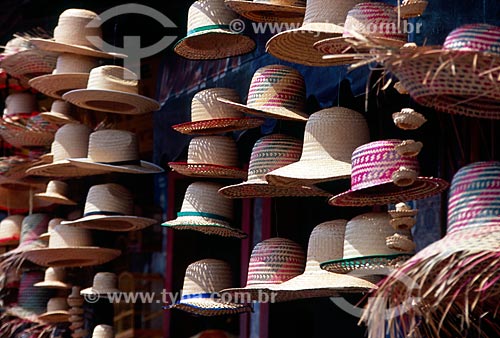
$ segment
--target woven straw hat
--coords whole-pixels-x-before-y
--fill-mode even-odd
[[[226,288],[230,287],[232,283],[232,277],[230,265],[224,261],[213,259],[203,259],[189,265],[186,270],[181,299],[169,308],[179,309],[194,314],[204,316],[215,316],[233,314],[237,314],[252,311],[249,306],[226,301],[220,296],[219,291]]]
[[[181,211],[177,213],[177,218],[164,223],[161,225],[180,230],[192,230],[202,232],[206,234],[228,237],[245,238],[248,235],[239,229],[231,227],[231,223],[234,221],[233,216],[233,201],[225,198],[217,192],[222,187],[222,184],[210,182],[195,182],[189,185],[185,193],[183,202],[181,207]]]
[[[265,175],[269,172],[295,162],[299,160],[302,150],[302,142],[295,138],[280,134],[271,135],[263,137],[256,142],[253,148],[249,164],[247,181],[237,184],[224,187],[218,192],[229,198],[243,198],[297,196],[328,196],[328,194],[318,189],[303,186],[293,187],[286,187],[269,184],[265,179]]]
[[[221,330],[205,330],[195,335],[190,337],[191,338],[237,338],[237,337],[225,331]]]
[[[86,200],[83,217],[72,221],[63,221],[62,224],[83,228],[110,231],[132,231],[139,230],[157,223],[156,219],[128,215],[134,211],[134,199],[132,193],[123,186],[113,183],[108,184],[94,185],[89,190]]]
[[[33,248],[44,247],[46,244],[39,240],[39,236],[43,233],[47,231],[48,223],[50,219],[49,215],[41,213],[34,213],[24,217],[21,224],[21,230],[19,244],[15,249],[8,252],[1,257],[7,257],[10,255],[18,254],[22,254],[27,251]]]
[[[122,253],[118,250],[91,246],[92,242],[90,230],[76,227],[71,227],[59,224],[51,231],[48,248],[33,249],[24,253],[25,258],[41,266],[64,267],[74,267],[93,266],[103,264],[116,258]]]
[[[113,326],[101,324],[96,326],[95,327],[92,334],[92,338],[115,338]]]
[[[20,236],[21,232],[22,222],[25,216],[23,215],[14,215],[5,217],[0,223],[0,246],[10,246],[19,244]]]
[[[402,143],[402,140],[388,140],[376,141],[358,147],[352,154],[352,166],[351,189],[333,197],[329,200],[329,204],[340,206],[359,206],[380,205],[426,198],[441,193],[448,188],[449,184],[440,178],[424,177],[418,177],[419,171],[419,165],[417,157],[401,156],[395,148]]]
[[[51,107],[50,111],[41,113],[40,116],[47,121],[58,124],[77,123],[79,121],[72,116],[72,105],[66,101],[60,100],[54,100]]]
[[[269,65],[258,69],[253,75],[249,89],[246,105],[223,98],[218,98],[219,101],[228,104],[245,113],[270,118],[293,120],[306,121],[308,116],[305,112],[306,91],[304,78],[298,71],[291,67],[280,65]]]
[[[46,201],[51,203],[65,205],[76,205],[77,203],[68,198],[69,192],[69,188],[68,184],[62,181],[52,180],[47,185],[46,191],[42,193],[35,194],[35,197]]]
[[[223,98],[230,101],[240,103],[240,99],[239,95],[234,89],[224,88],[211,88],[199,92],[194,95],[191,106],[191,122],[188,122],[172,126],[173,129],[184,134],[193,135],[207,135],[225,133],[225,132],[250,129],[257,127],[264,123],[263,119],[252,117],[245,117],[243,113],[233,107],[224,104],[218,101],[218,98]]]
[[[34,286],[39,287],[54,289],[62,289],[64,290],[71,289],[71,285],[65,282],[66,276],[66,272],[63,268],[57,267],[48,267],[45,271],[45,276],[43,281],[34,284]]]
[[[425,10],[428,4],[428,1],[422,0],[402,0],[400,5],[399,6],[400,0],[398,0],[398,5],[399,5],[395,10],[399,13],[400,17],[404,19],[414,17],[421,16]]]
[[[266,180],[272,184],[279,185],[311,185],[316,183],[347,178],[351,175],[351,154],[355,148],[369,141],[369,133],[368,126],[363,116],[358,112],[342,107],[334,107],[319,111],[311,115],[305,127],[304,142],[301,157],[299,161],[269,172],[266,176]]]
[[[233,32],[230,28],[232,21],[238,18],[237,14],[226,7],[223,0],[198,0],[191,5],[188,12],[187,32],[187,36],[179,41],[174,47],[174,51],[179,55],[188,59],[198,60],[219,59],[250,53],[255,47],[255,42],[247,36]]]
[[[139,146],[136,134],[128,131],[108,129],[110,130],[102,130],[91,133],[89,137],[88,154],[86,158],[69,158],[68,160],[77,167],[84,169],[99,170],[103,170],[111,172],[118,172],[134,174],[151,174],[164,172],[162,168],[152,163],[140,160],[139,155]]]
[[[65,220],[61,218],[53,218],[49,221],[47,231],[39,236],[39,239],[42,240],[47,241],[49,240],[51,231],[53,230],[55,226],[61,223],[61,222]]]
[[[93,285],[91,287],[81,290],[80,295],[85,296],[92,295],[96,295],[100,298],[107,298],[109,294],[116,293],[121,293],[117,286],[118,284],[118,279],[115,273],[107,272],[100,272],[94,275],[93,281]]]
[[[68,306],[67,301],[66,303],[66,298],[62,297],[53,297],[48,301],[47,306],[47,311],[39,316],[39,320],[46,322],[53,323],[57,323],[68,322],[69,317]]]
[[[403,108],[400,112],[396,112],[392,115],[394,123],[398,128],[405,130],[414,130],[419,128],[427,121],[425,117],[421,114],[415,111],[411,108]]]
[[[49,96],[57,99],[61,99],[63,94],[74,89],[81,89],[86,87],[90,71],[94,68],[98,66],[98,60],[94,57],[65,53],[59,55],[57,59],[57,63],[55,68],[51,74],[44,75],[34,78],[29,81],[30,86]]]
[[[246,177],[246,171],[238,167],[238,154],[236,142],[231,137],[225,136],[201,136],[191,139],[189,145],[187,162],[168,162],[171,169],[183,175],[194,177],[226,178],[243,179]]]
[[[297,23],[302,22],[305,12],[306,0],[255,0],[251,1],[245,0],[226,0],[225,3],[228,7],[242,16],[253,21],[260,22],[270,22],[274,23],[279,22],[286,22]]]
[[[25,172],[29,168],[37,164],[38,160],[33,158],[20,155],[16,155],[16,156],[0,157],[0,187],[7,188],[13,190],[36,190],[45,189],[46,183],[46,179],[28,177]]]
[[[287,61],[310,66],[328,66],[331,62],[322,58],[322,54],[313,47],[314,43],[327,38],[338,37],[343,33],[343,25],[349,10],[363,0],[308,0],[307,2],[305,15],[302,26],[298,28],[285,31],[274,36],[266,43],[266,51],[277,58]]]

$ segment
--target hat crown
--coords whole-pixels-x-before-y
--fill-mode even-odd
[[[23,219],[22,223],[20,241],[19,247],[24,246],[39,240],[39,236],[47,231],[50,218],[47,214],[36,213],[27,216]]]
[[[232,276],[229,264],[221,260],[213,259],[203,259],[189,265],[186,270],[182,292],[182,296],[189,295],[197,295],[211,293],[209,294],[216,293],[232,286]]]
[[[69,188],[66,182],[56,180],[52,180],[47,184],[46,193],[56,193],[65,196],[69,195],[68,194]]]
[[[100,24],[89,26],[89,23],[94,20],[100,20],[99,16],[95,13],[91,11],[83,9],[67,9],[59,17],[58,24],[54,30],[54,39],[56,42],[83,46],[101,49],[102,45],[97,46],[90,42],[86,37],[102,37],[101,25]]]
[[[114,183],[107,184],[95,185],[90,188],[88,192],[84,209],[84,216],[97,215],[129,215],[134,214],[134,203],[132,194],[129,190],[122,186]]]
[[[91,131],[88,127],[82,124],[66,124],[58,129],[55,135],[54,142],[52,143],[51,152],[53,155],[53,162],[65,160],[68,158],[81,158],[87,156],[89,135],[90,135]]]
[[[87,87],[87,89],[100,90],[107,90],[120,92],[134,94],[138,94],[138,78],[136,74],[126,68],[118,66],[101,66],[92,69],[90,72]]]
[[[71,104],[66,101],[60,100],[54,100],[51,106],[51,107],[50,111],[53,112],[62,114],[66,115],[70,113],[71,111]]]
[[[117,286],[117,276],[115,273],[107,272],[99,272],[94,276],[93,281],[93,289],[100,290],[115,289]]]
[[[80,228],[76,227],[71,227],[60,224],[55,226],[50,235],[49,244],[49,248],[58,248],[81,247],[88,247],[92,245],[91,232],[87,229]]]
[[[91,161],[101,163],[113,163],[139,160],[139,148],[136,136],[134,133],[128,131],[118,130],[100,130],[90,134],[88,150],[88,157]]]
[[[47,312],[60,311],[64,311],[68,310],[68,306],[66,298],[60,297],[52,297],[54,298],[50,298],[47,304]]]
[[[340,1],[336,0],[307,0],[306,9],[303,24],[303,26],[318,23],[325,23],[335,25],[343,25],[346,19],[348,11],[353,8],[357,4],[363,2],[363,0],[344,0]]]
[[[12,237],[16,236],[20,236],[22,225],[22,224],[24,217],[23,215],[11,215],[3,219],[0,223],[0,239]]]
[[[96,326],[93,331],[92,338],[113,338],[114,336],[114,330],[112,326],[102,324]]]
[[[6,108],[4,111],[4,116],[14,116],[20,114],[31,114],[34,112],[38,111],[38,107],[35,95],[28,93],[13,93],[8,96],[5,100],[5,104]]]
[[[231,21],[238,18],[237,14],[225,6],[224,0],[198,0],[191,5],[188,12],[187,33],[188,36],[200,30],[209,29],[209,28],[216,29],[216,28],[228,30]]]
[[[62,53],[57,57],[56,66],[52,73],[55,74],[64,74],[83,73],[87,74],[94,68],[98,66],[98,59],[93,57],[75,54],[69,53]]]
[[[193,122],[225,118],[239,118],[243,117],[243,113],[229,105],[221,103],[217,98],[223,98],[234,102],[241,103],[240,98],[238,93],[234,89],[226,88],[211,88],[199,92],[194,95],[191,106],[191,121]]]
[[[49,267],[45,270],[45,274],[44,281],[47,282],[62,282],[66,279],[66,274],[65,269],[58,267]]]
[[[210,214],[218,216],[229,221],[233,219],[233,201],[224,197],[217,191],[223,187],[222,184],[210,182],[194,182],[188,186],[184,198],[181,208],[181,212],[193,212],[203,214]]]
[[[443,47],[444,49],[465,51],[484,52],[500,55],[500,27],[488,24],[481,23],[479,24],[469,24],[458,27],[449,33],[445,40]]]
[[[321,262],[337,259],[342,259],[343,256],[344,240],[347,221],[342,219],[322,223],[316,226],[313,230],[309,238],[307,254],[306,272],[311,271],[317,271],[321,270],[320,265]]]
[[[49,221],[48,226],[48,231],[49,233],[53,230],[55,226],[60,224],[60,223],[65,220],[61,218],[53,218]]]
[[[188,153],[187,164],[211,164],[229,167],[238,167],[238,152],[236,142],[231,137],[225,136],[201,136],[191,139],[188,149]]]

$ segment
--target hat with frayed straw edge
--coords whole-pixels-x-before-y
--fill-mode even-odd
[[[428,1],[422,0],[398,0],[398,6],[394,10],[399,13],[399,16],[404,19],[421,16],[424,12],[428,4]]]
[[[133,231],[142,229],[152,225],[158,223],[155,219],[130,215],[134,210],[134,199],[132,193],[123,186],[113,183],[108,184],[95,185],[90,188],[88,192],[84,209],[83,217],[72,221],[64,221],[60,224],[82,228],[110,231]]]
[[[79,123],[79,121],[72,116],[72,105],[66,101],[60,100],[54,100],[51,107],[50,111],[46,112],[43,112],[39,115],[46,121],[58,124]]]
[[[385,58],[385,67],[397,77],[415,101],[421,105],[443,112],[481,118],[500,119],[498,104],[500,97],[500,84],[497,80],[500,76],[500,27],[482,23],[461,26],[448,34],[443,46],[413,48],[408,51],[404,50]]]
[[[246,105],[223,98],[218,98],[219,101],[228,104],[241,111],[247,114],[270,118],[292,120],[306,121],[308,116],[305,112],[306,91],[304,78],[298,71],[291,67],[280,65],[269,65],[258,69],[253,75],[249,89]]]
[[[192,263],[187,267],[185,275],[181,298],[178,302],[168,307],[171,309],[179,309],[194,314],[204,316],[216,316],[251,312],[251,307],[243,304],[238,304],[228,301],[224,301],[224,297],[220,296],[219,292],[223,289],[231,287],[232,281],[231,269],[228,263],[215,259],[204,259],[199,261]]]
[[[449,333],[455,336],[463,336],[473,319],[491,309],[497,308],[500,291],[498,284],[500,264],[500,162],[490,162],[476,162],[462,167],[453,177],[448,198],[448,211],[447,234],[441,239],[431,244],[419,252],[399,268],[390,274],[374,295],[363,318],[369,329],[370,337],[378,337],[387,329],[390,333],[397,326],[400,333],[407,335],[410,331],[417,337],[428,336],[429,332],[436,337],[442,335],[440,320],[446,321],[450,318],[463,317],[465,325],[455,332]],[[399,320],[392,316],[384,325],[376,322],[382,318],[379,312],[400,304],[412,298],[412,311],[405,313],[405,326],[401,328]],[[411,279],[417,287],[411,289],[395,282],[401,281],[401,276]]]
[[[61,289],[66,290],[71,289],[71,285],[65,282],[66,276],[66,272],[64,268],[58,267],[48,267],[45,271],[45,276],[43,281],[34,284],[34,286],[39,287],[53,289]]]
[[[77,227],[70,227],[59,223],[51,232],[48,247],[30,250],[24,253],[25,258],[36,264],[43,266],[62,267],[79,267],[101,265],[118,257],[122,253],[118,250],[92,246],[92,240],[90,230]]]
[[[69,187],[67,183],[62,181],[52,180],[47,184],[46,192],[38,193],[34,195],[35,197],[46,201],[51,203],[65,205],[77,205],[77,203],[67,197],[69,193]]]
[[[85,9],[78,9],[72,8],[66,10],[60,14],[57,25],[54,30],[54,34],[53,39],[47,39],[33,38],[28,40],[39,49],[49,51],[60,53],[68,53],[88,56],[100,58],[124,58],[126,55],[102,51],[102,41],[101,18],[95,13]]]
[[[61,223],[61,222],[65,220],[61,218],[53,218],[49,221],[47,231],[39,236],[39,239],[42,240],[47,241],[49,240],[51,231],[53,230],[55,226]]]
[[[68,322],[69,317],[68,306],[67,301],[66,303],[66,298],[62,297],[53,297],[48,301],[47,306],[47,311],[39,316],[39,320],[46,322],[53,323],[59,323]]]
[[[225,136],[199,136],[191,139],[189,144],[187,162],[169,162],[168,164],[171,169],[185,176],[198,177],[224,178],[245,179],[246,175],[246,171],[238,167],[238,154],[236,142],[231,137]]]
[[[362,279],[351,276],[333,273],[328,272],[320,268],[320,262],[328,260],[341,258],[343,255],[344,237],[347,220],[336,220],[323,223],[314,228],[310,236],[309,241],[306,267],[304,273],[285,282],[274,286],[269,289],[276,292],[276,296],[275,300],[278,302],[299,299],[336,296],[340,293],[363,292],[376,288],[376,285]]]
[[[250,117],[245,117],[243,113],[233,107],[224,104],[218,101],[217,98],[223,98],[230,101],[240,103],[240,99],[239,95],[234,89],[224,88],[211,88],[199,92],[194,95],[191,106],[191,122],[183,123],[171,126],[173,129],[184,134],[193,135],[208,135],[225,133],[231,131],[245,130],[257,127],[263,124],[264,120],[260,118]]]
[[[266,179],[269,183],[277,185],[311,185],[316,183],[349,178],[351,171],[351,155],[355,148],[369,141],[369,129],[366,121],[360,113],[343,107],[334,107],[321,110],[311,115],[306,123],[302,153],[300,160],[296,162],[272,171],[266,174]]]
[[[306,258],[303,250],[298,244],[291,240],[279,237],[275,237],[263,241],[257,244],[253,249],[250,258],[248,269],[248,273],[246,286],[238,288],[229,288],[221,291],[222,296],[228,297],[226,294],[230,295],[235,302],[244,303],[248,303],[254,300],[262,300],[258,297],[266,294],[269,296],[274,296],[271,290],[274,286],[278,285],[302,274],[304,270],[306,262]]]
[[[180,212],[177,213],[177,218],[166,222],[161,225],[180,230],[192,230],[201,232],[206,234],[227,237],[246,238],[248,235],[239,229],[231,227],[233,220],[233,201],[225,198],[217,192],[224,185],[211,182],[195,182],[189,185],[185,193]]]
[[[427,121],[425,117],[421,114],[415,111],[411,108],[405,108],[398,112],[393,113],[392,117],[395,125],[399,128],[403,130],[415,130],[419,128]]]
[[[104,65],[93,69],[90,72],[86,88],[73,90],[68,92],[63,95],[63,99],[82,108],[105,112],[132,115],[138,115],[155,111],[160,109],[160,104],[155,100],[139,94],[139,80],[136,74],[124,67]]]
[[[92,338],[113,338],[115,337],[114,333],[114,329],[112,326],[108,325],[101,324],[96,326],[95,326],[94,330],[93,328]]]
[[[225,331],[219,330],[205,330],[195,335],[190,337],[191,338],[237,338],[237,337]]]
[[[329,196],[329,194],[318,189],[304,186],[290,187],[278,186],[270,184],[265,180],[265,174],[269,172],[299,160],[302,150],[302,142],[295,138],[280,134],[273,134],[259,139],[253,147],[248,170],[248,177],[245,182],[224,187],[218,191],[226,197],[231,198],[281,197],[284,196]]]
[[[174,51],[179,55],[185,58],[195,60],[221,59],[234,56],[250,53],[255,49],[255,42],[249,37],[233,31],[230,26],[234,19],[238,19],[237,14],[225,6],[224,0],[198,0],[191,5],[188,12],[187,32],[187,36],[179,41],[174,47]]]
[[[115,273],[107,272],[100,272],[95,274],[93,280],[93,284],[91,287],[81,290],[80,295],[85,296],[92,295],[96,295],[100,298],[107,298],[109,294],[122,292],[117,288],[118,281],[117,277]]]
[[[140,160],[139,155],[139,147],[136,134],[129,131],[108,129],[96,131],[89,135],[88,154],[86,158],[68,158],[70,162],[79,168],[95,170],[103,170],[111,172],[119,172],[133,174],[152,174],[164,172],[162,168],[152,163]]]
[[[305,12],[306,0],[255,0],[251,1],[245,0],[226,0],[225,3],[228,7],[242,16],[250,20],[257,22],[280,22],[301,23],[303,20]]]
[[[329,205],[344,206],[368,206],[395,203],[426,198],[443,192],[449,187],[449,183],[439,178],[418,176],[420,168],[416,157],[406,156],[401,156],[395,148],[403,141],[394,139],[371,142],[356,148],[352,155],[351,189],[346,192],[336,195],[329,200]]]
[[[22,222],[25,216],[23,215],[11,215],[3,219],[0,223],[0,246],[10,246],[19,244],[22,224]]]
[[[376,270],[382,268],[391,267],[395,268],[412,256],[412,252],[403,253],[399,250],[389,248],[386,243],[386,238],[390,236],[394,235],[394,229],[389,225],[390,217],[385,211],[380,213],[368,213],[355,217],[348,222],[346,226],[343,250],[343,258],[334,259],[329,261],[321,262],[321,268],[334,273],[350,273],[361,270],[367,270],[371,273],[376,274]],[[399,232],[409,237],[411,236],[409,230]]]
[[[309,66],[329,66],[331,62],[322,58],[322,54],[313,47],[314,43],[329,38],[341,36],[343,32],[343,27],[348,11],[357,4],[362,2],[362,0],[335,0],[331,1],[321,0],[307,0],[305,16],[301,28],[287,30],[272,37],[266,44],[266,51],[279,59]]]
[[[55,68],[51,74],[44,75],[34,78],[29,81],[29,85],[42,93],[56,99],[61,99],[63,94],[74,89],[81,89],[86,87],[88,80],[90,71],[94,68],[98,66],[98,60],[92,57],[74,54],[69,54],[65,53],[59,55],[57,59],[57,63]]]

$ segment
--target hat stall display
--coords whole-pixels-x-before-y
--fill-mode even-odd
[[[72,105],[66,101],[60,100],[54,100],[51,106],[50,111],[40,113],[40,116],[45,120],[56,124],[79,123],[79,121],[72,116]]]
[[[224,0],[198,0],[191,5],[188,12],[187,27],[187,36],[179,41],[174,48],[175,53],[185,58],[193,60],[198,60],[221,59],[249,53],[255,49],[255,42],[249,37],[233,31],[230,26],[234,19],[238,19],[237,14],[225,6]]]
[[[114,329],[112,326],[103,324],[99,324],[94,327],[92,335],[92,338],[115,338]]]
[[[42,240],[47,241],[49,240],[51,231],[53,230],[55,226],[61,223],[64,219],[60,218],[53,218],[49,221],[47,231],[39,236],[39,239]]]
[[[180,212],[177,213],[177,218],[166,222],[161,225],[180,230],[192,230],[211,235],[216,235],[225,237],[246,238],[247,234],[239,229],[231,227],[231,223],[234,221],[233,214],[233,201],[225,198],[221,195],[217,191],[224,186],[222,184],[211,182],[195,182],[189,185],[185,193]]]
[[[22,222],[25,216],[23,215],[12,215],[4,218],[0,223],[0,246],[11,246],[19,244],[22,224]]]
[[[424,12],[428,5],[428,1],[422,0],[398,0],[398,7],[394,9],[396,10],[399,16],[404,19],[409,18],[421,16]]]
[[[66,301],[66,298],[62,297],[54,297],[48,300],[47,306],[47,310],[38,317],[41,321],[52,323],[59,323],[68,322],[69,315],[68,310],[68,305]]]
[[[81,290],[80,294],[83,296],[90,296],[88,295],[98,296],[98,298],[108,298],[109,294],[122,292],[117,287],[118,283],[118,279],[115,273],[107,272],[100,272],[94,275],[93,281],[93,285],[91,287]]]
[[[256,22],[270,22],[274,23],[279,22],[284,22],[297,23],[302,22],[305,12],[306,0],[240,0],[225,0],[225,5],[243,17]]]
[[[421,114],[415,111],[411,108],[405,108],[398,112],[393,113],[392,117],[395,125],[399,128],[403,130],[415,130],[419,128],[427,121],[425,117]]]
[[[48,267],[45,271],[45,276],[43,281],[34,284],[34,286],[39,287],[53,289],[59,289],[66,290],[71,289],[71,285],[65,282],[66,276],[66,272],[64,268],[56,267]]]
[[[69,193],[69,187],[67,183],[62,181],[52,180],[47,184],[45,192],[35,194],[34,196],[39,199],[41,199],[50,203],[64,205],[76,205],[78,204],[69,198],[68,199]]]

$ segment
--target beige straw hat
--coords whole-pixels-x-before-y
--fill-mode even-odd
[[[393,113],[392,117],[395,125],[399,128],[403,130],[414,130],[419,128],[427,121],[425,117],[421,114],[415,111],[411,108],[405,108],[398,112]]]
[[[47,184],[46,192],[35,194],[35,197],[46,201],[54,204],[69,205],[76,205],[77,203],[72,200],[68,198],[69,192],[69,187],[67,183],[62,181],[52,180]]]
[[[279,22],[284,22],[297,23],[302,22],[305,12],[306,0],[255,0],[251,1],[245,0],[226,0],[225,3],[228,7],[242,16],[253,21],[260,22],[270,22],[274,23]]]
[[[24,253],[25,258],[36,264],[43,266],[62,267],[79,267],[101,265],[118,257],[122,253],[118,250],[92,246],[91,234],[90,230],[76,227],[71,227],[59,224],[51,231],[50,235],[49,244],[47,248],[32,249]]]
[[[348,11],[363,0],[308,0],[307,2],[305,15],[302,26],[298,28],[285,31],[274,36],[266,43],[266,51],[272,55],[282,60],[310,66],[328,66],[331,62],[322,58],[322,54],[312,46],[317,42],[324,39],[341,36],[343,32],[343,27]]]
[[[231,223],[234,221],[233,216],[233,201],[225,198],[217,192],[222,187],[222,184],[211,182],[194,182],[188,186],[186,190],[180,212],[177,213],[177,218],[166,222],[161,225],[180,230],[192,230],[202,232],[206,234],[228,237],[245,238],[248,235],[239,229],[231,227]]]
[[[63,99],[83,108],[110,113],[137,115],[152,112],[160,109],[160,105],[157,101],[145,96],[139,95],[139,80],[136,74],[126,68],[118,66],[106,66],[95,67],[90,72],[86,88],[73,90],[68,92],[63,95]]]
[[[44,281],[39,282],[33,285],[39,287],[54,289],[62,289],[64,290],[71,289],[71,285],[65,282],[66,276],[66,272],[64,268],[58,267],[48,267],[45,271],[45,276]]]
[[[309,118],[305,111],[306,91],[304,78],[298,71],[291,67],[280,65],[269,65],[258,69],[253,75],[249,89],[246,105],[223,98],[217,99],[224,103],[228,104],[245,113],[270,118],[305,121]]]
[[[226,178],[243,179],[246,177],[246,171],[238,167],[238,152],[236,143],[231,137],[225,136],[199,136],[191,139],[189,144],[187,162],[169,162],[168,164],[171,169],[183,175],[194,177]]]
[[[7,246],[17,246],[19,243],[21,231],[22,223],[25,216],[23,215],[12,215],[4,218],[0,223],[0,247]]]
[[[399,13],[400,17],[404,19],[409,18],[420,16],[423,14],[428,4],[428,1],[422,0],[398,0],[398,7],[394,9]]]
[[[61,224],[62,220],[63,221],[65,220],[61,218],[53,218],[49,221],[47,231],[39,236],[39,239],[42,240],[47,241],[49,240],[51,231],[53,230],[56,225]]]
[[[108,184],[94,185],[89,190],[86,200],[83,217],[72,221],[64,221],[60,224],[82,228],[110,231],[132,231],[139,230],[157,223],[156,219],[128,215],[134,211],[134,199],[132,193],[123,186],[113,183]]]
[[[408,230],[412,228],[416,223],[415,217],[419,211],[417,209],[413,209],[405,203],[402,202],[395,205],[395,210],[389,210],[388,212],[391,217],[390,223],[395,230]]]
[[[47,304],[47,311],[39,316],[39,320],[50,323],[59,323],[68,322],[69,316],[68,309],[68,305],[66,301],[66,298],[62,297],[54,297],[49,300]]]
[[[118,279],[116,273],[106,272],[100,272],[94,275],[93,281],[93,285],[91,287],[81,290],[80,295],[85,296],[93,295],[102,298],[107,298],[109,294],[122,292],[117,287],[118,283]]]
[[[245,54],[254,50],[255,46],[255,42],[250,38],[246,36],[232,31],[230,26],[234,19],[238,19],[237,14],[226,7],[223,0],[198,0],[191,5],[188,12],[187,32],[187,36],[179,41],[175,46],[174,50],[177,54],[186,58],[195,60],[220,59]]]
[[[301,157],[299,161],[272,171],[266,175],[266,179],[269,183],[279,185],[310,185],[322,182],[349,178],[351,171],[351,159],[352,151],[361,145],[369,141],[369,129],[366,121],[360,113],[343,107],[334,107],[319,111],[311,115],[305,126],[304,143]]]
[[[244,130],[258,127],[264,123],[263,119],[252,117],[245,117],[243,113],[233,107],[224,104],[218,101],[218,98],[223,98],[227,100],[239,103],[240,99],[239,95],[234,89],[226,88],[210,88],[199,92],[194,95],[191,106],[191,122],[187,122],[171,126],[173,129],[184,134],[193,135],[208,135],[225,133],[231,131]]]
[[[179,309],[194,314],[204,316],[215,316],[233,314],[237,314],[252,311],[248,305],[238,304],[228,301],[224,301],[224,298],[220,296],[219,292],[223,289],[230,287],[232,283],[232,278],[231,269],[228,263],[215,259],[203,259],[189,265],[186,270],[181,298],[178,302],[168,308]]]
[[[79,121],[72,116],[72,105],[66,101],[60,100],[54,100],[51,106],[50,111],[41,113],[40,116],[46,121],[58,124],[79,123]]]
[[[101,324],[96,326],[95,327],[92,334],[92,338],[114,338],[115,336],[113,326]]]
[[[140,160],[139,155],[139,146],[136,134],[129,131],[107,129],[109,130],[102,130],[91,133],[89,138],[88,153],[87,157],[83,158],[69,158],[68,160],[78,168],[94,170],[103,170],[111,172],[118,172],[134,174],[151,174],[164,172],[162,168],[152,163]]]

